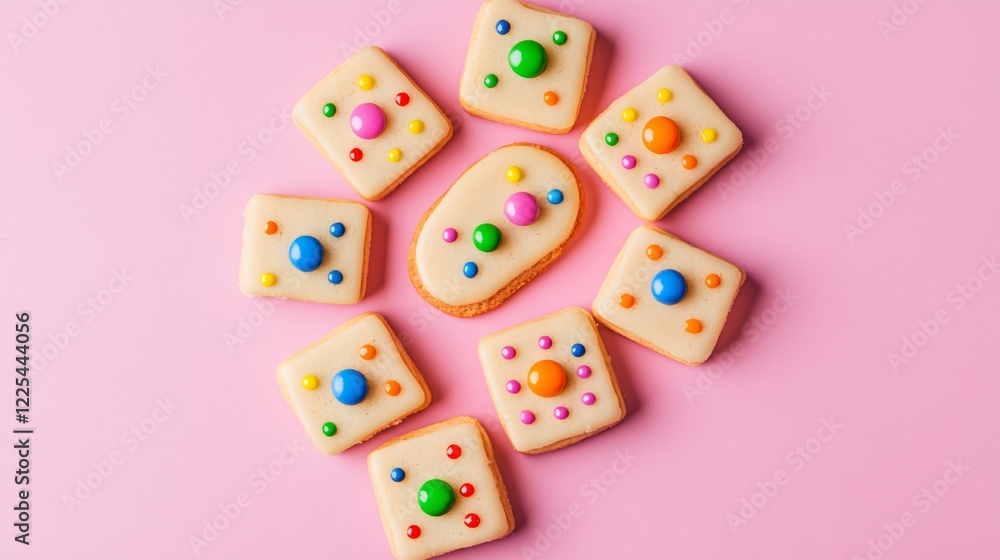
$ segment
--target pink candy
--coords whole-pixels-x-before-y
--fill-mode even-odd
[[[522,226],[530,225],[536,222],[540,215],[540,208],[537,201],[534,196],[526,192],[521,191],[513,194],[507,199],[504,205],[504,213],[508,220],[515,225]]]
[[[359,105],[352,111],[350,119],[350,126],[354,133],[360,138],[368,140],[376,138],[384,131],[386,124],[386,116],[382,109],[377,105],[373,103],[364,103]]]

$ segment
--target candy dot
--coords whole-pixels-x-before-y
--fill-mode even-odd
[[[520,413],[519,418],[522,423],[526,425],[529,425],[535,422],[535,416],[533,412],[525,410]]]
[[[506,177],[509,182],[514,183],[519,182],[523,177],[523,171],[519,167],[515,166],[510,166],[506,171]]]
[[[453,243],[457,238],[457,231],[453,228],[448,228],[444,230],[442,236],[443,240],[447,243]]]
[[[385,383],[384,388],[385,393],[390,396],[395,396],[399,395],[401,391],[401,387],[399,383],[394,380],[390,380]]]
[[[569,416],[569,412],[567,408],[563,406],[557,406],[553,412],[555,418],[560,420],[564,420]]]
[[[494,88],[498,83],[498,77],[494,74],[488,74],[484,79],[484,85],[488,88]]]
[[[632,307],[635,303],[635,298],[630,294],[621,294],[619,302],[621,307],[628,309]]]
[[[403,152],[398,148],[394,148],[389,151],[388,157],[391,162],[395,163],[403,158]]]
[[[594,394],[590,392],[586,392],[581,397],[581,402],[587,406],[591,406],[596,403],[596,398]]]
[[[470,279],[474,277],[478,274],[478,267],[475,263],[470,261],[466,263],[463,267],[463,272],[464,276]]]
[[[365,157],[365,153],[355,147],[348,155],[351,159],[351,161],[361,161],[361,158]]]
[[[353,110],[350,117],[350,127],[357,137],[367,140],[371,140],[382,134],[386,126],[386,117],[384,111],[377,105],[373,103],[362,103]]]
[[[288,257],[292,265],[297,269],[303,272],[310,272],[316,270],[322,263],[324,259],[325,253],[323,246],[315,237],[309,236],[301,236],[292,241],[289,247]]]
[[[519,382],[515,380],[509,380],[505,386],[506,390],[511,394],[516,394],[520,392],[521,386]]]
[[[470,497],[474,495],[475,489],[473,485],[469,483],[465,483],[460,486],[459,493],[464,497]]]
[[[568,38],[567,34],[563,30],[558,30],[553,34],[552,39],[555,44],[560,46],[566,43]]]
[[[416,539],[420,537],[421,533],[419,526],[415,525],[411,525],[407,528],[406,535],[411,539]]]
[[[579,378],[585,379],[590,377],[592,373],[591,367],[587,365],[582,365],[577,368],[576,373]]]
[[[552,360],[542,360],[535,363],[530,367],[527,378],[528,386],[531,391],[537,395],[542,397],[549,398],[557,396],[562,392],[566,385],[567,377],[563,368],[560,364]]]
[[[630,123],[635,121],[638,117],[638,113],[636,109],[630,107],[622,111],[621,117],[624,122]]]
[[[549,349],[552,345],[552,339],[548,336],[543,336],[539,338],[538,343],[539,347],[543,349]]]
[[[552,106],[558,103],[559,98],[557,93],[551,91],[546,91],[543,95],[543,101],[548,105]]]
[[[373,76],[366,74],[359,76],[357,83],[359,88],[363,90],[369,90],[373,88],[375,84],[375,80]]]
[[[653,244],[647,247],[645,252],[647,257],[651,260],[657,260],[663,256],[663,249],[659,245]]]
[[[343,369],[334,375],[331,385],[333,394],[337,400],[343,404],[352,406],[361,403],[367,395],[368,391],[368,382],[365,376],[357,370],[351,369]]]
[[[322,111],[325,117],[330,118],[334,116],[336,112],[336,106],[332,103],[327,103],[323,106]]]
[[[507,219],[513,224],[519,226],[527,226],[536,222],[540,215],[540,207],[534,196],[524,191],[520,191],[515,193],[508,197],[504,204],[504,213]]]
[[[491,223],[483,223],[475,228],[473,234],[473,241],[476,248],[483,252],[491,252],[497,249],[502,239],[502,235],[499,229]]]
[[[701,133],[701,139],[706,143],[713,143],[717,138],[717,131],[713,128],[705,128]]]
[[[275,274],[269,272],[263,274],[260,279],[261,284],[266,287],[270,287],[274,286],[277,282],[277,278]]]
[[[456,459],[460,457],[462,453],[462,450],[460,446],[452,444],[447,447],[446,452],[447,456],[452,459]]]
[[[344,278],[342,273],[338,270],[332,270],[328,275],[328,280],[331,284],[338,285],[342,282]]]
[[[694,156],[689,154],[682,157],[682,166],[686,169],[694,169],[697,165],[697,158]]]
[[[448,483],[440,479],[430,479],[422,484],[418,492],[418,504],[422,511],[429,516],[438,517],[445,514],[451,509],[455,502],[455,495],[454,491]]]
[[[267,235],[272,235],[277,232],[277,224],[273,221],[267,221],[264,230]]]
[[[425,126],[423,120],[416,119],[411,121],[408,125],[408,129],[411,134],[420,134],[425,130]]]
[[[615,146],[619,141],[619,137],[615,132],[610,132],[605,135],[604,139],[607,145],[611,146]]]
[[[586,349],[584,345],[577,343],[571,346],[571,354],[575,357],[582,357],[586,353]]]
[[[336,425],[332,422],[327,422],[322,425],[322,430],[323,434],[327,437],[332,437],[337,433],[337,429]]]
[[[336,238],[340,238],[345,234],[346,230],[344,224],[340,222],[336,222],[330,226],[330,234]]]
[[[498,34],[502,35],[506,35],[510,30],[510,24],[506,19],[502,19],[497,22],[495,27]]]
[[[557,205],[563,202],[564,198],[563,192],[558,189],[553,189],[548,192],[547,197],[548,202],[554,205]]]
[[[660,183],[660,178],[655,174],[649,173],[644,178],[644,183],[648,188],[653,189],[657,188]]]
[[[366,360],[370,360],[375,358],[377,352],[374,346],[370,344],[366,344],[361,346],[359,350],[359,355],[362,359]]]
[[[318,388],[320,381],[315,375],[309,374],[302,377],[302,384],[303,388],[307,390],[312,391]]]
[[[645,125],[642,134],[643,143],[648,150],[657,154],[666,154],[672,152],[678,145],[680,138],[680,131],[676,123],[670,118],[663,116],[656,116],[648,121]]]
[[[673,94],[671,90],[666,88],[662,88],[657,91],[657,98],[660,103],[666,103],[672,100]]]
[[[706,286],[713,289],[719,287],[721,284],[721,277],[714,273],[707,275],[705,280]]]
[[[398,106],[403,107],[409,104],[410,100],[410,96],[404,92],[400,92],[395,96],[395,101]]]
[[[633,169],[636,165],[637,161],[635,157],[631,155],[627,155],[622,158],[621,163],[624,169]]]
[[[696,319],[687,319],[685,326],[685,330],[690,333],[695,334],[700,333],[703,327],[701,322]]]
[[[466,515],[464,519],[464,523],[467,527],[471,528],[475,528],[479,526],[481,522],[480,518],[476,513],[471,513]]]
[[[502,357],[507,360],[513,359],[516,355],[516,350],[511,346],[505,346],[501,351]]]
[[[672,269],[665,269],[657,273],[653,278],[651,284],[651,291],[654,298],[659,302],[668,305],[673,305],[679,302],[685,297],[687,290],[687,286],[686,281],[681,273]]]
[[[536,41],[528,39],[516,43],[511,49],[508,55],[508,62],[512,70],[518,75],[524,78],[534,78],[539,76],[546,70],[548,62],[547,54],[545,49],[541,44]]]
[[[401,482],[405,477],[405,471],[401,468],[396,467],[392,469],[390,473],[390,478],[395,482]]]

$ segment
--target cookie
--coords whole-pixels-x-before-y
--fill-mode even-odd
[[[539,273],[558,256],[579,227],[583,210],[583,191],[575,170],[565,159],[547,148],[529,144],[512,144],[500,148],[474,163],[424,215],[415,232],[409,253],[409,271],[412,282],[422,297],[440,310],[455,316],[475,316],[493,309]]]
[[[369,455],[368,466],[384,528],[394,555],[398,560],[420,560],[502,538],[514,530],[515,524],[506,489],[496,464],[490,439],[477,420],[469,417],[458,417],[402,435],[380,446]]]
[[[697,365],[708,359],[714,350],[736,296],[745,278],[745,272],[740,268],[712,254],[697,248],[662,230],[649,226],[642,226],[631,233],[613,264],[593,303],[593,311],[598,320],[609,328],[655,351],[687,365]]]
[[[406,417],[427,407],[431,399],[431,393],[420,373],[383,317],[375,313],[365,313],[350,320],[311,345],[282,362],[277,371],[277,381],[284,397],[295,412],[313,443],[323,454],[336,454],[366,440],[381,430],[399,423]]]
[[[371,201],[379,200],[391,192],[408,176],[442,148],[452,135],[452,124],[441,110],[383,50],[374,46],[360,49],[303,96],[293,109],[293,119],[306,136],[329,160],[364,199]]]
[[[587,128],[578,142],[585,160],[638,217],[648,221],[658,220],[697,189],[739,152],[742,146],[742,133],[715,103],[681,67],[670,64],[615,101]]]
[[[322,303],[352,304],[361,300],[365,293],[371,230],[371,213],[364,204],[345,200],[274,195],[255,195],[246,205],[239,279],[240,290],[247,295],[297,299]]]
[[[460,85],[459,99],[464,109],[474,115],[496,121],[550,133],[567,133],[576,122],[586,85],[596,35],[592,26],[585,21],[513,0],[487,0],[478,12]]]
[[[501,422],[514,448],[521,453],[536,454],[561,448],[596,434],[616,424],[625,417],[626,410],[614,371],[595,322],[588,312],[578,307],[569,308],[492,334],[480,340],[478,351],[488,387]]]

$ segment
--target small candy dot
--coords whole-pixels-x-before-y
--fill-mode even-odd
[[[713,143],[717,138],[717,131],[713,128],[705,128],[701,133],[701,139],[706,143]]]
[[[411,539],[416,539],[420,537],[421,533],[419,526],[415,525],[411,525],[407,528],[406,535]]]
[[[584,345],[577,343],[571,346],[571,354],[575,357],[582,357],[586,353],[586,349]]]
[[[587,365],[582,365],[577,368],[576,373],[579,378],[585,379],[590,377],[592,373],[591,367]]]
[[[376,356],[377,352],[374,346],[370,344],[366,344],[361,346],[359,350],[359,355],[362,359],[367,360],[371,360]]]
[[[349,151],[349,157],[352,161],[356,162],[360,161],[363,157],[363,152],[359,148],[355,148]]]
[[[270,287],[274,286],[277,282],[277,278],[275,274],[269,272],[263,274],[260,279],[261,284],[266,287]]]
[[[568,38],[567,34],[563,30],[558,30],[553,34],[552,39],[555,44],[560,46],[565,44]]]
[[[447,447],[446,451],[446,455],[451,459],[456,459],[460,457],[462,453],[462,450],[460,446],[452,444]]]
[[[707,275],[705,280],[706,286],[713,289],[719,287],[721,284],[721,277],[714,273]]]
[[[554,409],[553,413],[556,419],[563,420],[569,416],[569,412],[567,408],[563,406],[558,406]]]
[[[484,79],[484,85],[488,88],[493,89],[498,83],[498,77],[494,74],[488,74]]]
[[[322,425],[322,430],[323,434],[327,437],[331,437],[335,435],[337,431],[336,425],[332,422],[327,422]]]
[[[471,513],[465,516],[464,521],[465,525],[470,528],[475,528],[479,526],[481,522],[480,518],[476,513]]]
[[[397,105],[403,107],[409,104],[410,100],[410,96],[404,92],[400,92],[395,96],[395,101]]]
[[[475,263],[471,261],[466,263],[463,267],[463,273],[467,278],[471,278],[475,277],[478,273],[478,267]]]
[[[425,126],[422,120],[416,119],[408,123],[408,129],[411,134],[420,134],[425,130]]]
[[[322,109],[324,115],[328,118],[333,117],[336,113],[336,106],[332,103],[326,103]]]
[[[342,273],[338,270],[332,270],[328,275],[328,280],[331,284],[338,285],[342,282],[344,278]]]
[[[548,202],[554,205],[557,205],[563,202],[564,198],[563,192],[558,189],[554,189],[548,192],[547,197]]]
[[[505,346],[501,351],[502,357],[507,360],[513,359],[516,355],[516,350],[511,346]]]
[[[615,132],[610,132],[605,135],[604,139],[607,145],[611,146],[615,146],[619,141],[619,137]]]
[[[396,148],[393,148],[388,152],[387,157],[390,162],[399,162],[402,158],[402,153],[400,149]]]
[[[318,388],[320,383],[318,378],[315,375],[309,374],[302,377],[302,386],[307,390],[312,391]]]
[[[623,121],[628,123],[633,122],[638,118],[638,113],[636,109],[629,107],[631,108],[627,108],[622,112],[621,117]]]
[[[543,349],[547,349],[551,348],[552,344],[552,339],[548,336],[543,336],[538,339],[538,343],[539,347]]]
[[[535,422],[535,416],[533,412],[525,410],[520,413],[519,418],[522,423],[526,425],[529,425]]]
[[[506,171],[506,177],[509,182],[514,183],[519,182],[523,177],[523,171],[519,167],[515,166],[510,166]]]
[[[475,490],[474,485],[467,483],[465,483],[460,486],[459,492],[461,496],[466,497],[470,497],[474,494]]]
[[[511,394],[516,394],[520,392],[521,386],[519,382],[515,380],[509,380],[505,386],[506,390]]]
[[[644,178],[644,182],[645,186],[651,189],[654,189],[658,187],[660,183],[660,178],[656,174],[647,174]]]
[[[386,382],[384,386],[384,390],[388,396],[395,396],[399,395],[401,391],[401,387],[399,383],[395,380],[391,380]]]
[[[366,74],[359,76],[357,83],[358,87],[364,90],[369,90],[373,88],[375,84],[375,80],[373,76]]]
[[[621,163],[624,169],[633,169],[636,165],[637,162],[635,157],[631,155],[627,155],[622,158]]]
[[[448,228],[444,230],[442,236],[443,240],[447,243],[453,243],[457,238],[457,231],[453,228]]]
[[[330,234],[336,238],[340,238],[345,234],[346,230],[344,224],[340,222],[335,222],[337,223],[332,224],[330,228]]]
[[[506,19],[502,19],[497,22],[495,27],[498,34],[502,35],[506,35],[510,30],[510,24]]]
[[[587,406],[591,406],[596,403],[596,398],[594,394],[590,392],[586,392],[581,397],[581,402]]]
[[[696,319],[687,319],[685,326],[685,330],[690,333],[695,334],[700,333],[703,327],[701,322]]]
[[[401,482],[405,477],[405,471],[401,468],[396,467],[392,469],[390,473],[390,478],[395,482]]]
[[[672,100],[673,94],[671,90],[666,88],[662,88],[657,91],[657,98],[660,103],[666,103]]]
[[[646,247],[646,256],[651,260],[657,260],[663,256],[663,250],[659,245],[653,244]]]
[[[559,99],[558,94],[552,91],[546,91],[543,95],[543,100],[546,104],[551,106],[557,104]]]
[[[627,309],[632,307],[635,303],[635,298],[630,294],[621,294],[619,303],[622,307]]]
[[[277,232],[277,224],[273,221],[267,221],[264,230],[267,235],[272,235]]]
[[[686,169],[694,169],[697,165],[697,158],[694,156],[689,154],[682,157],[682,166]]]

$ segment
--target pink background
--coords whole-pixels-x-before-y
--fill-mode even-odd
[[[14,558],[182,558],[195,556],[190,541],[243,492],[245,508],[198,553],[203,558],[390,558],[365,466],[366,453],[391,437],[458,414],[476,415],[490,431],[519,526],[502,541],[456,553],[452,558],[963,558],[996,558],[1000,549],[997,344],[1000,279],[981,264],[1000,252],[1000,192],[988,162],[996,162],[1000,53],[995,26],[1000,10],[994,2],[850,1],[790,6],[776,0],[689,2],[541,2],[591,21],[599,34],[580,122],[569,135],[551,136],[472,118],[458,105],[457,90],[477,1],[244,2],[220,17],[211,2],[70,3],[48,18],[37,1],[2,3],[4,85],[0,91],[2,321],[11,361],[15,310],[33,313],[31,548],[13,543],[13,435],[2,446],[3,553]],[[745,132],[745,151],[659,225],[746,268],[749,277],[713,359],[697,369],[680,365],[605,330],[630,413],[618,427],[577,445],[535,458],[513,452],[494,415],[474,349],[479,336],[572,305],[588,307],[623,240],[640,223],[584,163],[575,145],[584,126],[611,101],[676,56]],[[455,139],[386,200],[369,205],[375,214],[369,296],[352,307],[248,299],[236,287],[243,209],[251,194],[272,193],[358,198],[297,129],[274,118],[345,57],[342,46],[365,39],[384,47],[455,120]],[[405,258],[419,216],[473,160],[514,140],[543,143],[579,162],[588,202],[583,228],[560,260],[493,313],[466,321],[442,315],[422,301],[408,281]],[[396,328],[435,393],[431,408],[338,457],[315,452],[275,386],[277,363],[356,313],[382,312]],[[180,211],[233,159],[240,172],[187,222]],[[111,129],[69,174],[52,171],[104,118]],[[134,108],[119,100],[142,83],[148,67],[166,74],[137,90]],[[13,387],[5,380],[2,420],[13,428]],[[243,320],[253,324],[242,344],[226,346]],[[261,137],[256,154],[243,144],[251,134]],[[13,32],[31,36],[11,46]],[[155,409],[169,399],[170,415]]]

